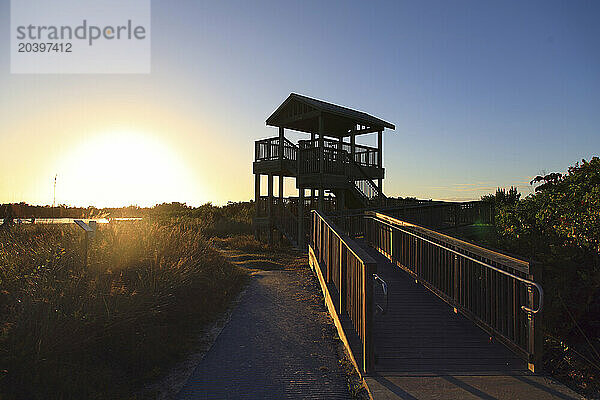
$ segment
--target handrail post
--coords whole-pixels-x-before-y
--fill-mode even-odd
[[[413,272],[419,276],[419,278],[422,274],[421,273],[421,269],[419,268],[418,259],[418,238],[416,237],[414,237],[414,267]]]
[[[347,263],[347,259],[346,254],[344,251],[344,246],[341,240],[339,242],[339,275],[340,279],[339,296],[339,312],[341,315],[344,311],[346,306],[346,295],[347,289],[346,285]]]
[[[364,318],[363,325],[364,332],[363,341],[363,369],[366,374],[368,374],[373,370],[374,364],[374,348],[372,339],[373,323],[373,275],[376,271],[376,265],[367,263],[363,265],[363,274],[362,278],[363,282],[363,291],[364,295],[363,300],[363,314]]]
[[[391,227],[389,227],[389,231],[390,241],[389,239],[390,245],[390,249],[389,253],[390,262],[394,263],[394,254],[393,249],[394,245],[393,238],[393,228]]]
[[[325,252],[324,257],[324,262],[326,266],[326,269],[325,280],[328,285],[331,281],[331,275],[330,271],[331,267],[330,258],[330,229],[326,228],[324,231],[323,247]]]
[[[454,254],[454,262],[453,264],[454,268],[453,273],[453,277],[454,281],[453,290],[454,301],[458,304],[459,304],[459,260],[458,255]]]
[[[541,313],[534,313],[530,311],[527,311],[527,320],[528,338],[527,347],[529,355],[528,365],[528,369],[533,372],[538,372],[542,366],[543,340],[543,334],[541,320]],[[531,281],[540,280],[541,270],[540,265],[534,262],[530,262],[529,268],[530,272],[527,277]],[[533,285],[527,285],[527,304],[529,309],[533,310],[536,308],[534,303],[535,295],[535,290]]]

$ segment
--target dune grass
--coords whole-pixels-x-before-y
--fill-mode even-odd
[[[139,398],[143,384],[159,376],[172,364],[194,348],[199,328],[216,317],[245,283],[246,273],[228,261],[214,249],[205,235],[206,225],[194,219],[111,223],[101,226],[90,244],[88,267],[83,268],[83,232],[74,226],[31,225],[0,231],[0,399],[68,399]]]

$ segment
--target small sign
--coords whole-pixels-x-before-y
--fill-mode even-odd
[[[80,220],[74,220],[75,223],[87,233],[89,232],[93,232],[94,230],[87,224],[84,221]]]

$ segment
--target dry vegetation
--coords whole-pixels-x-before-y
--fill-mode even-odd
[[[90,247],[88,268],[83,267],[82,232],[73,226],[20,226],[0,232],[0,399],[97,398],[133,398],[143,383],[160,376],[171,364],[193,349],[198,328],[214,319],[243,285],[247,273],[228,261],[210,245],[210,240],[205,236],[206,224],[195,218],[165,219],[159,222],[122,222],[101,226]]]
[[[19,399],[135,399],[155,397],[154,389],[149,390],[151,382],[161,382],[172,368],[201,347],[199,338],[223,312],[244,286],[248,275],[257,270],[296,270],[309,281],[312,303],[321,303],[319,288],[307,265],[306,255],[283,244],[271,246],[258,242],[249,234],[253,203],[234,203],[223,207],[216,207],[209,204],[193,209],[174,205],[155,206],[154,214],[141,221],[124,221],[101,225],[89,248],[88,265],[84,267],[83,232],[74,225],[20,225],[0,230],[0,400]],[[340,349],[340,362],[348,377],[349,390],[355,398],[364,398],[364,389],[345,355]]]

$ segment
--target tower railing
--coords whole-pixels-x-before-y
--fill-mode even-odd
[[[281,146],[279,137],[274,137],[255,141],[255,161],[275,160],[280,159]],[[298,147],[288,139],[284,138],[283,141],[283,158],[287,160],[296,161],[297,159]]]
[[[379,150],[376,148],[364,145],[355,144],[355,152],[354,161],[361,166],[372,167],[377,167]],[[323,139],[324,148],[338,151],[339,150],[348,154],[352,154],[352,144],[345,142],[343,142],[340,150],[340,142],[332,139]],[[297,143],[300,150],[317,149],[320,147],[318,138],[314,140],[301,140]]]

